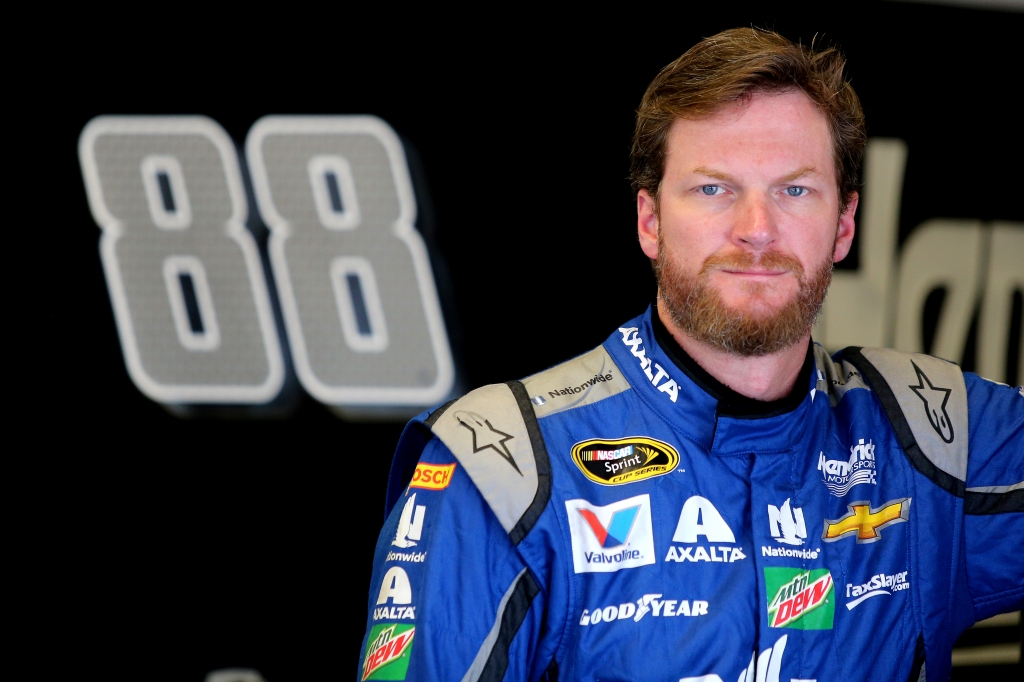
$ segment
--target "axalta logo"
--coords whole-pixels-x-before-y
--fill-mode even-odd
[[[591,439],[577,443],[572,447],[571,454],[573,461],[584,475],[590,480],[603,485],[620,485],[639,481],[666,474],[674,470],[680,459],[677,450],[667,443],[647,437],[632,437],[616,439]]]
[[[875,446],[870,438],[866,444],[864,439],[859,439],[858,444],[850,448],[850,454],[848,460],[827,460],[823,452],[819,452],[818,470],[822,472],[823,481],[830,492],[837,497],[844,497],[855,484],[876,484],[876,470]]]
[[[881,539],[881,529],[896,524],[906,522],[909,518],[911,498],[903,498],[888,502],[878,509],[871,509],[869,501],[859,501],[848,505],[849,512],[836,521],[825,519],[822,539],[826,542],[834,542],[844,537],[855,537],[858,544],[871,543]]]
[[[415,626],[398,624],[379,624],[371,629],[365,654],[361,680],[406,680],[412,644],[415,633]]]
[[[681,546],[671,545],[664,561],[671,562],[713,562],[730,563],[747,558],[741,548],[735,545],[735,537],[732,530],[709,499],[699,496],[692,496],[684,503],[673,538],[673,543],[686,543]]]
[[[768,601],[767,605],[769,625],[774,628],[792,628],[808,630],[832,629],[834,616],[833,581],[830,572],[826,569],[765,568],[765,582]]]
[[[846,588],[846,598],[851,600],[846,603],[847,610],[851,610],[863,602],[873,597],[893,594],[891,593],[909,589],[910,584],[907,580],[908,570],[893,574],[880,573],[871,577],[869,581],[860,585],[847,583]]]
[[[642,338],[638,334],[638,327],[617,329],[622,335],[623,344],[630,348],[630,353],[639,360],[641,368],[652,384],[660,391],[664,393],[675,403],[678,397],[678,384],[672,379],[664,368],[647,357]],[[652,373],[652,365],[655,371]]]
[[[455,462],[449,465],[439,465],[423,463],[418,463],[415,469],[412,480],[409,485],[410,488],[420,488],[434,490],[440,490],[446,488],[450,484],[452,475],[456,466]]]
[[[655,557],[649,495],[645,494],[603,506],[598,506],[581,499],[565,501],[573,553],[574,572],[578,573],[601,572],[611,572],[655,563]]]
[[[696,617],[708,614],[708,601],[694,600],[662,599],[662,593],[644,595],[634,603],[630,602],[593,609],[584,609],[579,622],[581,626],[594,625],[603,622],[608,622],[631,619],[635,622],[640,622],[648,613],[655,617]]]
[[[416,496],[415,492],[406,503],[401,514],[395,538],[391,544],[400,548],[408,548],[416,545],[421,538],[422,530],[426,507],[422,505],[415,505]]]
[[[393,566],[384,575],[376,603],[378,605],[373,612],[373,620],[385,619],[394,620],[411,620],[415,618],[415,606],[409,606],[412,601],[412,594],[411,585],[407,573],[401,567]]]

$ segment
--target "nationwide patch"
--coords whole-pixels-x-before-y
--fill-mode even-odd
[[[830,572],[826,569],[814,569],[782,568],[764,568],[766,589],[768,601],[767,605],[769,625],[774,628],[788,628],[808,630],[824,630],[833,628],[835,602],[833,581]]]
[[[571,452],[573,461],[587,478],[602,485],[620,485],[639,481],[669,473],[679,464],[679,453],[670,445],[661,441],[645,437],[630,437],[618,439],[592,439],[580,442],[573,446]]]
[[[391,624],[379,624],[371,629],[365,654],[361,680],[384,680],[393,681],[406,679],[415,631],[415,625]]]

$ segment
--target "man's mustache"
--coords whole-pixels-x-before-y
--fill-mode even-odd
[[[705,275],[716,270],[739,270],[762,269],[774,272],[789,272],[802,279],[804,270],[800,262],[792,256],[774,251],[754,253],[744,251],[740,252],[724,254],[716,254],[707,258],[702,266],[700,274]]]

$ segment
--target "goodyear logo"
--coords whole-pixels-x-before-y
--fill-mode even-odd
[[[834,618],[834,585],[830,572],[826,569],[765,568],[765,581],[768,598],[768,617],[770,627],[812,630],[832,629]]]
[[[861,544],[875,542],[881,538],[880,530],[891,525],[908,521],[911,498],[903,498],[888,502],[878,509],[872,509],[867,501],[856,502],[848,505],[849,512],[836,521],[825,519],[822,539],[826,542],[834,542],[844,537],[856,537],[856,541]]]
[[[575,444],[571,451],[573,461],[587,478],[602,485],[620,485],[639,481],[668,473],[674,469],[679,462],[679,455],[671,445],[654,439],[643,437],[631,437],[618,439],[591,439]]]
[[[440,490],[446,488],[450,483],[456,464],[444,465],[440,465],[425,463],[418,463],[409,486],[411,488],[421,488],[433,490]]]

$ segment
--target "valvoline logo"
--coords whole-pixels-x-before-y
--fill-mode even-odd
[[[586,521],[603,548],[610,548],[625,544],[640,509],[639,505],[617,511],[613,514],[607,528],[603,525],[594,512],[588,509],[578,509],[579,513]]]
[[[601,506],[592,504],[584,499],[569,500],[565,501],[573,553],[574,572],[578,573],[601,572],[611,572],[655,563],[655,556],[649,495],[644,494]]]

